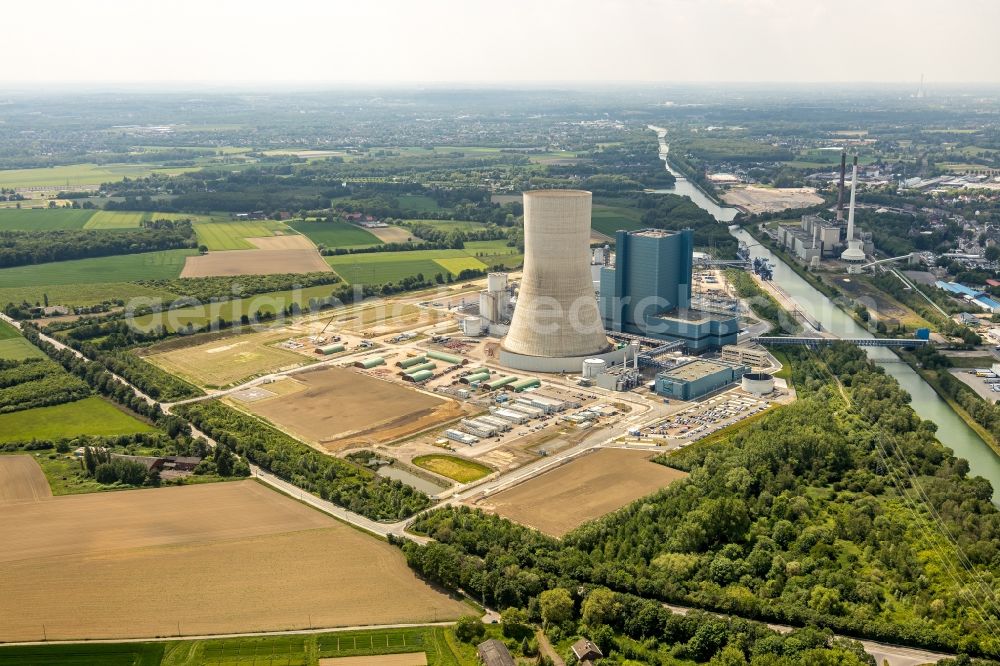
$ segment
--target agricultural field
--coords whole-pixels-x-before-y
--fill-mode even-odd
[[[41,468],[31,455],[0,455],[0,506],[8,504],[38,501],[52,497],[51,489]]]
[[[472,647],[457,643],[451,628],[437,626],[312,633],[296,635],[272,635],[231,638],[176,640],[145,642],[16,646],[0,646],[0,666],[47,666],[54,664],[73,666],[317,666],[413,666],[420,663],[435,666],[472,666],[477,663]]]
[[[20,208],[22,209],[7,208],[0,210],[0,231],[23,230],[33,230],[42,231],[80,229],[84,228],[91,217],[96,213],[92,210],[66,208],[40,209]]]
[[[30,304],[43,304],[47,295],[50,305],[87,306],[118,299],[127,301],[132,298],[173,300],[177,295],[166,290],[147,287],[139,284],[126,282],[107,282],[90,284],[57,284],[28,285],[17,287],[0,287],[0,304],[28,302]]]
[[[0,506],[0,532],[7,547],[0,554],[0,577],[6,584],[0,599],[0,641],[152,637],[168,635],[192,635],[368,624],[391,624],[453,619],[470,611],[467,606],[438,592],[415,576],[398,549],[250,480],[245,481],[58,497],[27,504]],[[209,659],[190,663],[247,663],[220,659],[226,650],[204,650]]]
[[[330,267],[314,247],[304,248],[301,243],[308,240],[300,236],[256,239],[252,245],[261,248],[288,245],[290,241],[298,244],[298,248],[281,249],[234,250],[189,256],[180,275],[186,277],[228,276],[318,272],[329,271]],[[261,241],[280,241],[272,246]]]
[[[591,227],[596,231],[612,238],[617,230],[635,230],[644,227],[641,221],[642,211],[628,207],[599,204],[592,204],[592,220]]]
[[[149,330],[163,324],[170,332],[184,328],[190,323],[198,328],[221,317],[228,321],[235,321],[245,314],[249,316],[259,311],[269,313],[283,312],[286,307],[295,303],[304,309],[309,306],[311,299],[324,299],[330,297],[337,284],[307,287],[302,289],[263,293],[240,299],[181,307],[151,314],[135,317],[133,323],[142,330]]]
[[[3,321],[0,321],[0,359],[18,361],[34,357],[44,357],[44,353],[29,342],[12,326]]]
[[[483,478],[493,471],[489,467],[467,459],[455,456],[434,454],[430,455],[418,456],[411,461],[414,465],[461,483],[468,483]]]
[[[341,367],[325,367],[295,374],[295,379],[305,385],[305,390],[253,402],[242,407],[266,419],[289,433],[332,450],[387,442],[465,415],[460,403],[434,396],[395,382],[376,378],[364,373]]]
[[[423,274],[425,280],[433,280],[437,273],[457,275],[461,270],[468,269],[485,270],[486,264],[469,254],[469,250],[451,249],[421,250],[402,252],[384,252],[331,256],[325,257],[328,264],[349,284],[382,284],[392,282],[398,282],[404,278]]]
[[[425,195],[418,195],[404,194],[397,197],[399,203],[399,207],[404,210],[412,210],[421,213],[437,212],[441,210],[440,206],[437,203],[432,197]]]
[[[409,223],[417,223],[431,227],[435,229],[446,231],[458,230],[463,231],[473,231],[483,229],[486,225],[480,222],[464,220],[415,219],[414,219],[406,221]]]
[[[115,435],[154,431],[153,427],[125,413],[100,397],[92,396],[77,401],[56,405],[0,414],[0,442],[21,441],[35,439],[46,440],[56,440],[84,435]]]
[[[192,249],[176,249],[134,254],[72,260],[14,267],[0,269],[0,285],[7,287],[32,287],[52,285],[81,285],[144,279],[168,279],[178,277],[185,265],[185,260],[198,252]]]
[[[148,213],[127,211],[108,211],[102,210],[97,212],[89,218],[84,226],[85,229],[121,229],[136,228],[140,227],[142,221],[147,217]]]
[[[381,240],[371,232],[356,225],[342,221],[313,221],[298,220],[287,223],[289,227],[306,236],[317,245],[329,248],[364,248],[382,244]]]
[[[250,238],[272,237],[277,232],[288,232],[288,228],[281,222],[265,220],[232,220],[230,221],[195,221],[193,226],[200,245],[205,245],[209,251],[238,250],[244,250],[255,249],[255,245],[245,239]]]
[[[155,173],[171,176],[198,170],[198,167],[161,167],[154,164],[124,163],[99,165],[91,163],[27,169],[0,170],[0,187],[9,188],[40,187],[51,187],[55,190],[119,181],[126,177],[143,177]]]
[[[276,331],[263,331],[236,335],[193,346],[183,346],[169,345],[169,351],[158,351],[158,345],[150,348],[151,354],[143,359],[202,388],[217,388],[284,368],[294,367],[306,363],[309,359],[298,353],[272,346],[290,335],[286,332]]]
[[[479,507],[558,538],[586,522],[600,517],[687,476],[686,473],[651,462],[652,452],[621,449],[599,449],[518,485],[481,500]],[[591,492],[595,488],[600,488],[601,492]]]

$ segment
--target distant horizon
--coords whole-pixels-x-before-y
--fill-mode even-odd
[[[895,81],[917,85],[922,74],[927,82],[1000,83],[1000,42],[993,33],[1000,22],[1000,3],[990,0],[954,0],[946,6],[932,0],[841,0],[837,3],[786,0],[511,0],[499,10],[491,4],[461,0],[379,0],[368,4],[338,0],[286,0],[279,5],[263,0],[175,0],[167,5],[106,0],[51,0],[42,17],[37,3],[13,0],[4,4],[5,34],[0,46],[6,84],[52,85],[56,82],[140,82],[165,85],[195,81],[211,85],[256,85],[274,81],[293,86],[420,82],[609,82],[642,84],[655,81],[731,83],[741,81],[806,82]]]

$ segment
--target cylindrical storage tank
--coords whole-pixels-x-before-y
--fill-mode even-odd
[[[498,292],[505,291],[507,287],[507,274],[500,272],[490,272],[487,277],[487,290],[494,293]]]
[[[464,377],[460,379],[460,383],[469,384],[476,382],[481,382],[489,379],[490,375],[487,371],[482,373],[475,373]]]
[[[427,357],[423,355],[409,358],[397,362],[396,366],[404,369],[412,367],[418,365],[427,361]]]
[[[593,250],[593,255],[592,261],[594,265],[603,265],[605,262],[605,251],[603,247],[598,247]]]
[[[539,387],[541,384],[540,380],[533,378],[527,378],[512,384],[511,388],[517,392],[520,392],[532,388]]]
[[[432,370],[437,367],[435,363],[429,361],[416,365],[414,365],[406,369],[403,374],[412,374],[416,372],[427,370]]]
[[[376,366],[385,365],[386,362],[384,358],[380,356],[376,356],[361,360],[355,362],[355,367],[358,367],[366,369],[370,369]]]
[[[482,317],[468,317],[464,319],[463,318],[461,326],[463,332],[466,336],[477,337],[482,334]]]
[[[583,378],[591,379],[595,378],[606,370],[607,366],[607,362],[602,359],[590,358],[592,359],[585,359],[583,363],[582,374]]]
[[[517,382],[518,378],[514,376],[505,376],[480,384],[487,390],[494,390],[513,383]]]
[[[519,367],[517,356],[552,358],[577,358],[602,354],[611,350],[597,305],[590,273],[591,192],[578,190],[542,190],[524,192],[524,265],[518,301],[509,330],[501,348],[509,353],[501,356],[512,367]],[[570,370],[580,367],[575,359]]]
[[[747,373],[743,375],[741,382],[741,388],[747,392],[758,397],[767,394],[771,393],[774,389],[775,384],[773,376],[767,373]]]
[[[414,382],[420,382],[429,379],[433,376],[433,372],[430,370],[421,370],[404,376],[404,379]]]
[[[317,347],[315,351],[320,354],[325,355],[329,355],[345,351],[345,346],[342,344],[334,344],[321,347]]]
[[[436,351],[431,351],[426,354],[427,357],[445,362],[454,365],[465,364],[467,361],[458,356]]]
[[[480,316],[484,318],[488,321],[494,323],[498,322],[500,318],[498,300],[497,295],[488,291],[481,291],[479,297],[479,308]]]

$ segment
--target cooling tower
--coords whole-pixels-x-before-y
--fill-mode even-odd
[[[501,349],[501,362],[518,369],[545,371],[579,371],[582,358],[602,356],[611,350],[598,309],[591,276],[589,244],[592,196],[590,192],[573,190],[543,190],[524,193],[524,266],[518,301],[509,330]]]

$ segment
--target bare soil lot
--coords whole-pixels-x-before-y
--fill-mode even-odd
[[[651,462],[652,452],[620,449],[599,449],[525,482],[477,502],[480,507],[558,538],[584,523],[616,510],[677,480],[686,477],[686,473]]]
[[[332,271],[331,267],[326,263],[316,249],[277,249],[229,250],[187,257],[180,277],[230,276],[264,274],[322,272]],[[251,239],[252,242],[269,241],[284,243],[299,236],[283,236],[266,239]]]
[[[292,351],[271,346],[274,342],[288,337],[288,333],[280,331],[263,331],[254,333],[242,334],[188,347],[183,347],[151,355],[145,359],[169,372],[176,374],[203,387],[221,387],[245,378],[303,364],[308,359]]]
[[[384,243],[405,243],[412,238],[417,242],[421,241],[413,236],[409,230],[402,227],[392,226],[386,227],[378,227],[366,229]]]
[[[39,465],[30,455],[1,455],[0,460],[0,505],[27,502],[35,502],[52,497],[51,489]]]
[[[240,482],[61,497],[31,504],[0,506],[0,537],[7,546],[0,553],[0,641],[40,640],[44,629],[49,639],[124,638],[429,621],[456,618],[469,608],[440,593],[415,577],[397,549],[251,481]]]
[[[751,186],[730,188],[722,197],[723,201],[731,205],[742,207],[752,214],[779,211],[796,208],[802,208],[822,203],[823,199],[816,192],[814,188],[805,187],[799,188],[766,188]]]
[[[395,382],[375,378],[348,368],[325,367],[296,374],[296,380],[306,386],[305,390],[253,402],[245,407],[291,433],[332,450],[339,450],[355,444],[369,444],[386,442],[461,416],[464,411],[459,403],[424,393]]]

